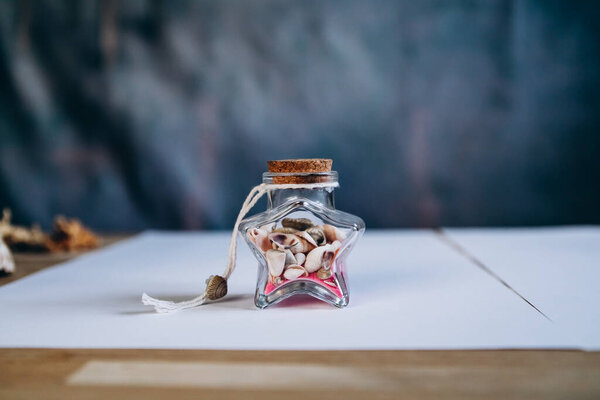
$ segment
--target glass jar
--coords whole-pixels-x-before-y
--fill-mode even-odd
[[[271,185],[281,183],[308,184],[317,182],[325,187],[305,188],[291,188],[277,189],[275,185],[267,192],[268,206],[266,211],[245,219],[240,223],[239,230],[259,262],[255,301],[257,307],[264,308],[297,294],[309,295],[338,307],[345,307],[349,301],[346,270],[346,260],[353,246],[365,231],[365,224],[361,218],[335,209],[334,200],[334,190],[339,178],[336,171],[317,172],[300,170],[292,168],[293,172],[264,172],[263,183]]]

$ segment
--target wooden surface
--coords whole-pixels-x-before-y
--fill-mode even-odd
[[[600,353],[575,351],[339,351],[332,352],[268,351],[116,350],[30,349],[0,349],[0,399],[38,398],[43,399],[113,399],[118,398],[141,399],[188,399],[208,398],[231,399],[297,399],[312,398],[335,399],[468,399],[475,398],[502,399],[514,398],[537,399],[600,399]],[[322,370],[327,374],[329,369],[340,367],[358,376],[352,383],[333,379],[327,389],[303,391],[311,385],[298,374],[298,380],[285,389],[270,384],[269,376],[258,376],[256,387],[228,389],[210,387],[166,385],[170,378],[167,374],[160,382],[140,384],[136,379],[126,384],[87,383],[74,385],[69,379],[90,362],[121,362],[125,372],[128,365],[136,361],[138,365],[182,365],[204,363],[223,363],[227,365],[282,365],[291,370],[300,365]],[[15,254],[17,273],[12,277],[0,278],[1,285],[76,256],[78,254]],[[378,382],[378,378],[383,378],[394,384],[379,386],[369,385],[369,381]],[[124,237],[107,237],[103,243],[110,244]],[[236,382],[234,374],[228,378]],[[356,386],[356,380],[365,382]],[[173,382],[177,382],[177,376],[173,376]]]

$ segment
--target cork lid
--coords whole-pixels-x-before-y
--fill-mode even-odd
[[[272,160],[267,162],[269,175],[272,175],[273,183],[282,184],[313,183],[326,182],[330,179],[329,175],[332,171],[332,159],[286,159],[284,160]]]

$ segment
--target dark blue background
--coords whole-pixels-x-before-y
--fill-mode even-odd
[[[337,198],[338,207],[363,217],[369,227],[530,225],[600,223],[600,61],[600,2],[536,1],[209,1],[18,1],[0,1],[0,206],[12,207],[17,223],[41,222],[47,228],[56,213],[76,216],[97,230],[134,230],[146,228],[230,228],[247,191],[260,180],[267,159],[320,156],[332,157],[342,185]]]

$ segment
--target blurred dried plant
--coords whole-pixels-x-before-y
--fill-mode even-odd
[[[48,251],[52,252],[86,250],[98,247],[100,242],[97,236],[83,225],[78,219],[69,219],[62,216],[55,217],[53,229],[49,234],[43,232],[39,225],[34,225],[30,228],[11,225],[12,212],[8,209],[4,209],[2,217],[0,221],[0,237],[12,250],[23,251]]]

